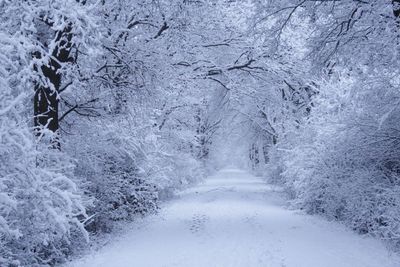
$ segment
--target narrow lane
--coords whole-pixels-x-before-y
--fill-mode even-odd
[[[159,215],[147,218],[144,223],[136,226],[124,235],[98,251],[68,265],[72,267],[173,267],[286,267],[400,267],[399,256],[391,255],[378,240],[359,236],[337,223],[331,222],[312,216],[305,215],[300,212],[286,209],[278,189],[268,185],[260,179],[240,170],[223,170],[208,179],[202,184],[180,193],[178,198],[166,204]]]

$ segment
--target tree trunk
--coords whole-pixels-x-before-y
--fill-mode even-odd
[[[392,0],[393,8],[393,12],[396,18],[400,18],[400,0]]]
[[[47,129],[56,134],[55,137],[52,141],[55,148],[60,149],[60,144],[58,136],[59,134],[59,95],[62,76],[59,72],[63,63],[71,62],[74,60],[70,57],[70,53],[72,46],[71,42],[72,36],[72,27],[68,26],[62,31],[57,32],[55,35],[57,46],[51,53],[52,57],[47,65],[39,66],[44,76],[51,85],[44,85],[36,83],[35,87],[34,102],[34,125],[38,135],[41,134],[42,129]],[[34,56],[40,58],[41,56],[38,52]],[[36,71],[38,70],[36,66]]]

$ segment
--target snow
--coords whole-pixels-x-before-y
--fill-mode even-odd
[[[68,267],[103,267],[107,266],[130,267],[168,267],[172,266],[193,267],[200,266],[204,267],[221,266],[237,267],[241,266],[298,267],[400,267],[400,258],[395,254],[390,253],[380,241],[356,234],[337,223],[327,221],[319,217],[306,215],[299,211],[287,209],[279,188],[267,184],[261,179],[241,170],[226,169],[207,179],[204,183],[180,193],[177,198],[165,204],[160,214],[146,218],[143,222],[134,224],[124,235],[114,240],[98,251],[90,254],[81,259],[67,264]]]

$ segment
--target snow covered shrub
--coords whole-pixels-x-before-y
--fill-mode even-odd
[[[68,137],[69,154],[76,158],[77,162],[75,174],[81,181],[81,187],[85,188],[86,196],[94,200],[88,208],[88,212],[91,218],[85,225],[88,230],[94,232],[107,232],[111,231],[116,221],[129,220],[156,211],[158,198],[157,187],[145,174],[143,168],[146,164],[145,146],[139,134],[140,128],[133,128],[129,126],[132,121],[121,116],[110,117],[105,114],[97,120],[97,125],[88,125],[89,121],[84,120],[76,124],[81,129],[80,134]]]
[[[51,149],[35,151],[35,143],[24,143],[25,148],[33,152],[26,154],[16,153],[19,163],[14,166],[11,162],[7,169],[1,171],[7,185],[4,191],[16,201],[13,211],[7,213],[6,220],[19,234],[16,239],[9,240],[7,245],[11,247],[21,265],[30,266],[52,264],[63,260],[68,252],[71,242],[71,235],[80,232],[82,242],[87,236],[80,219],[86,217],[85,209],[75,184],[67,175],[71,173],[71,166],[65,154],[57,152]],[[9,152],[18,152],[14,149]]]
[[[22,40],[15,36],[13,37],[5,33],[0,33],[0,198],[0,266],[43,266],[61,261],[68,253],[68,249],[71,245],[71,235],[75,235],[84,240],[87,236],[79,219],[85,217],[85,210],[75,183],[70,179],[73,166],[65,154],[57,150],[47,147],[44,137],[36,139],[33,134],[33,130],[29,125],[30,117],[27,109],[31,100],[33,90],[26,90],[33,88],[30,79],[29,56],[25,58],[26,54],[24,49]]]
[[[151,157],[148,157],[148,166],[146,169],[146,173],[151,180],[158,185],[159,191],[160,199],[170,198],[174,191],[185,188],[189,185],[197,182],[204,177],[204,166],[200,159],[196,158],[196,151],[193,147],[195,142],[194,132],[189,129],[181,130],[178,125],[172,123],[168,123],[163,129],[147,136],[147,143],[151,153]],[[190,118],[177,117],[183,121],[187,120],[186,124],[190,125]]]
[[[286,144],[281,144],[283,170],[282,175],[285,184],[294,197],[297,204],[308,212],[323,214],[330,218],[341,220],[360,233],[365,233],[379,237],[398,245],[400,244],[400,196],[399,192],[400,180],[400,123],[400,117],[398,102],[399,92],[394,85],[398,82],[386,76],[374,77],[374,84],[369,80],[362,81],[357,78],[349,78],[344,75],[339,77],[339,82],[325,84],[321,89],[320,95],[315,99],[316,105],[308,121],[299,131],[299,135]]]
[[[162,134],[152,124],[150,113],[138,112],[133,117],[129,109],[122,114],[104,114],[96,120],[98,124],[88,124],[91,122],[83,119],[75,124],[80,133],[66,137],[68,154],[77,160],[77,167],[74,172],[81,182],[80,187],[85,188],[86,196],[94,200],[88,208],[88,212],[91,219],[87,221],[86,228],[93,232],[106,232],[111,231],[116,221],[133,220],[138,217],[155,212],[158,207],[159,198],[164,199],[171,197],[174,191],[196,181],[202,177],[202,165],[188,153],[177,148],[185,141],[177,141],[177,135],[168,135],[172,138],[162,138]]]
[[[88,210],[94,214],[93,222],[90,223],[87,228],[92,231],[108,231],[112,229],[112,222],[124,220],[131,220],[138,216],[142,216],[152,212],[156,211],[157,207],[158,194],[155,185],[148,182],[144,179],[140,177],[139,171],[135,166],[134,160],[127,155],[118,156],[106,154],[103,168],[99,168],[99,172],[89,187],[91,193],[94,199],[93,207]]]
[[[201,180],[204,176],[204,167],[202,163],[194,158],[191,154],[184,151],[172,153],[161,152],[149,163],[156,167],[148,170],[148,176],[157,186],[160,200],[165,200],[171,198],[176,191],[183,189]]]
[[[304,76],[322,85],[313,97],[312,105],[305,115],[306,120],[299,120],[297,127],[288,127],[287,123],[280,121],[283,131],[278,133],[278,142],[269,153],[273,160],[269,164],[275,181],[284,184],[296,204],[310,213],[323,214],[332,219],[342,220],[356,231],[373,235],[400,245],[400,197],[398,193],[400,182],[400,158],[399,61],[399,39],[398,30],[400,14],[398,1],[341,1],[337,2],[321,1],[317,4],[312,1],[306,1],[297,6],[293,0],[281,1],[260,2],[265,8],[258,12],[274,14],[270,9],[277,10],[276,15],[270,22],[266,30],[268,38],[293,37],[289,29],[300,25],[299,34],[307,34],[301,39],[308,40],[303,44],[309,56],[302,58],[305,62],[310,59],[308,68],[304,69]],[[302,18],[302,22],[296,21],[296,16]],[[290,10],[289,16],[284,10]],[[295,44],[302,46],[301,42]],[[289,118],[294,116],[289,113]]]

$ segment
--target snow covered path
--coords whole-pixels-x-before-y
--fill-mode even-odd
[[[258,178],[238,170],[224,170],[209,178],[201,185],[182,192],[178,198],[166,204],[159,215],[146,218],[142,224],[136,225],[123,236],[107,245],[97,252],[67,266],[80,267],[191,267],[319,267],[400,267],[399,257],[389,253],[379,241],[359,236],[346,229],[341,225],[295,211],[285,209],[278,192]]]

